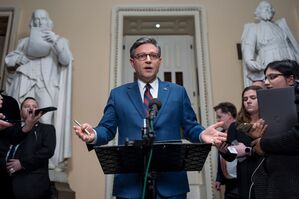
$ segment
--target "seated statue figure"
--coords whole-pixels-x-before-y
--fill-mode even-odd
[[[253,84],[263,86],[264,75],[263,72],[268,63],[275,61],[284,60],[286,59],[299,61],[299,48],[297,43],[288,27],[286,22],[284,18],[273,22],[272,19],[275,13],[274,9],[270,3],[266,1],[261,1],[257,7],[255,12],[257,23],[251,23],[245,24],[243,33],[241,38],[241,42],[243,59],[243,64],[244,80],[245,86]]]
[[[58,165],[71,156],[71,80],[72,62],[73,58],[69,47],[68,42],[65,38],[59,36],[52,31],[53,27],[53,23],[46,10],[38,9],[33,12],[30,24],[30,36],[20,40],[16,49],[8,54],[5,59],[8,71],[8,75],[6,85],[6,90],[7,94],[17,99],[19,103],[27,97],[33,97],[38,101],[41,108],[51,106],[57,107],[57,112],[47,112],[41,119],[42,123],[54,124],[56,131],[56,145],[55,154],[50,161],[50,168],[58,168]]]

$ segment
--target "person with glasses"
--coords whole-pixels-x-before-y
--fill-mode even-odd
[[[258,172],[253,176],[254,182],[262,181],[264,183],[255,183],[256,191],[260,198],[266,199],[271,198],[288,198],[292,199],[298,198],[299,194],[299,146],[299,124],[295,124],[287,133],[282,133],[281,135],[268,137],[260,135],[252,135],[250,136],[256,139],[252,143],[255,153],[265,157],[265,162]],[[285,88],[294,85],[298,75],[299,66],[296,61],[286,60],[276,61],[268,64],[264,72],[265,76],[265,85],[268,89],[275,88]]]
[[[130,62],[136,73],[137,77],[137,81],[120,86],[116,88],[112,89],[102,118],[97,126],[93,128],[90,124],[84,122],[81,126],[74,126],[74,131],[83,141],[88,143],[88,148],[91,149],[95,146],[106,144],[115,137],[118,130],[118,145],[124,145],[127,140],[142,140],[141,130],[144,126],[144,121],[147,116],[147,110],[145,105],[152,98],[159,98],[162,105],[153,123],[155,135],[154,141],[181,140],[181,134],[184,133],[184,138],[188,139],[192,142],[221,143],[226,140],[226,134],[215,129],[224,124],[221,122],[212,125],[205,129],[198,123],[185,88],[174,83],[161,81],[157,76],[162,59],[161,54],[161,49],[156,40],[150,37],[142,37],[137,40],[130,49]],[[180,172],[158,172],[156,178],[156,185],[154,189],[156,194],[154,197],[158,199],[186,199],[189,188],[187,176],[185,170]],[[143,174],[132,173],[130,174],[115,174],[114,181],[113,194],[118,199],[137,199],[142,197],[143,193]]]

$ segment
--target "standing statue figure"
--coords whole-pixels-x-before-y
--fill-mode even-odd
[[[243,59],[244,85],[247,86],[253,84],[263,86],[264,75],[263,73],[266,66],[273,61],[277,61],[286,59],[299,61],[299,47],[291,32],[288,27],[286,22],[284,18],[273,22],[272,19],[275,13],[274,9],[270,3],[266,1],[261,1],[257,7],[255,13],[256,19],[258,20],[257,23],[249,23],[245,25],[241,40]]]
[[[6,92],[20,102],[24,100],[27,96],[34,97],[40,104],[40,108],[51,106],[57,107],[57,112],[48,112],[41,118],[41,122],[45,123],[54,124],[56,131],[56,144],[55,155],[50,159],[49,168],[58,168],[58,165],[71,156],[71,92],[72,62],[73,58],[66,39],[56,34],[52,31],[53,27],[53,23],[46,10],[38,9],[33,12],[30,24],[30,36],[20,40],[18,44],[17,49],[11,52],[6,56],[5,61],[8,71],[8,75],[6,85]]]

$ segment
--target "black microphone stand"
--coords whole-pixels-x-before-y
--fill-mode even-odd
[[[154,171],[150,171],[149,172],[150,168],[151,159],[153,151],[153,144],[155,139],[154,124],[154,120],[156,117],[158,111],[161,107],[161,103],[158,99],[154,99],[150,102],[149,107],[149,113],[144,122],[143,126],[141,130],[142,138],[142,140],[137,140],[131,141],[127,140],[125,143],[126,146],[130,146],[135,145],[133,146],[138,146],[143,149],[144,172],[143,176],[144,182],[142,194],[142,199],[156,199],[156,183],[157,173]]]
[[[156,183],[157,173],[154,171],[149,171],[153,149],[153,145],[155,137],[154,126],[154,120],[156,117],[157,113],[161,106],[161,102],[156,99],[154,99],[150,104],[150,108],[148,117],[145,120],[144,126],[142,129],[142,134],[143,146],[145,147],[144,160],[144,183],[146,183],[146,190],[145,199],[155,199],[156,197]],[[158,106],[157,104],[158,101]]]
[[[144,180],[143,195],[145,191],[145,197],[141,198],[143,199],[155,199],[156,197],[156,172],[152,171],[149,171],[150,167],[152,153],[153,147],[153,143],[155,138],[153,126],[153,120],[150,116],[145,119],[145,125],[142,129],[142,139],[144,150],[144,173],[143,178]]]

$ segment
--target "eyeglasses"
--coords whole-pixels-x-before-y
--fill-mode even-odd
[[[278,74],[269,74],[265,76],[265,80],[269,79],[268,80],[270,81],[275,79],[280,76],[285,76],[285,75],[280,73]]]
[[[139,54],[135,55],[135,56],[134,58],[140,61],[145,61],[149,55],[150,59],[151,60],[156,60],[160,58],[160,55],[157,53],[148,53],[150,54],[144,53]]]

